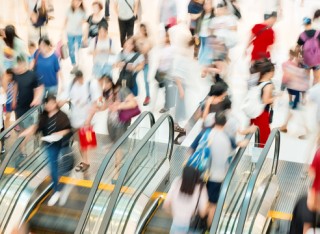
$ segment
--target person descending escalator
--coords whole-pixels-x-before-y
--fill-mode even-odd
[[[69,119],[65,113],[61,111],[56,100],[56,96],[49,94],[45,99],[44,112],[40,115],[39,119],[39,123],[30,127],[20,134],[20,137],[26,137],[31,136],[38,132],[41,132],[43,136],[44,145],[46,148],[46,152],[49,159],[50,174],[53,184],[54,194],[48,202],[48,206],[52,206],[56,204],[60,197],[59,177],[58,168],[58,158],[62,148],[69,145],[69,141],[72,135],[71,126]]]
[[[179,177],[174,180],[168,193],[165,201],[163,207],[167,212],[171,214],[173,218],[173,222],[170,230],[170,234],[202,233],[203,230],[196,230],[192,227],[195,219],[198,218],[205,218],[207,214],[208,196],[207,189],[203,184],[200,179],[200,174],[197,170],[192,167],[184,167],[182,177]]]

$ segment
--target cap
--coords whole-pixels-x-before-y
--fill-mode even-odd
[[[303,25],[307,25],[311,24],[312,21],[311,18],[305,17],[303,19]]]

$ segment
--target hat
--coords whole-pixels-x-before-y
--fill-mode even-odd
[[[205,128],[209,128],[213,127],[213,126],[215,122],[215,113],[209,113],[205,119],[203,123],[203,124]]]
[[[56,101],[57,99],[56,95],[51,93],[48,93],[45,98],[44,101],[46,103],[50,101],[51,100],[52,100]]]
[[[303,19],[303,25],[307,25],[311,24],[312,21],[311,18],[305,17]]]

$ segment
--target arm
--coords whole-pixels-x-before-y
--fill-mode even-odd
[[[210,107],[213,97],[209,97],[206,101],[205,107],[202,118],[205,119],[209,113]]]
[[[32,107],[37,106],[41,104],[44,90],[44,85],[40,85],[39,87],[35,88],[33,92],[34,92],[34,96],[33,100],[30,105]]]
[[[118,15],[118,4],[117,0],[113,0],[114,12],[115,10],[116,15]]]
[[[33,135],[37,132],[38,128],[38,125],[33,125],[31,126],[22,132],[19,136],[20,137],[26,137],[32,135]]]
[[[122,102],[119,104],[117,109],[120,110],[125,110],[134,108],[138,105],[136,100],[134,96],[131,94],[124,100],[126,101]]]
[[[136,17],[138,14],[140,2],[140,0],[135,0],[134,5],[134,16]]]
[[[13,96],[12,105],[12,109],[16,109],[17,103],[18,86],[19,85],[15,82],[13,89]]]
[[[179,78],[175,78],[175,82],[176,82],[180,98],[183,99],[184,97],[184,91],[181,80]]]
[[[197,13],[199,14],[190,14],[191,20],[196,20],[200,17],[202,13]]]
[[[272,104],[274,100],[273,93],[272,95],[273,91],[273,85],[271,84],[266,86],[265,86],[263,90],[263,93],[262,100],[264,104]]]

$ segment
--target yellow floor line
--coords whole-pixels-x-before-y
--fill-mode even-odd
[[[292,218],[292,214],[288,213],[281,212],[277,211],[272,211],[274,210],[268,212],[268,217],[269,217],[273,219],[287,220],[291,220]]]

